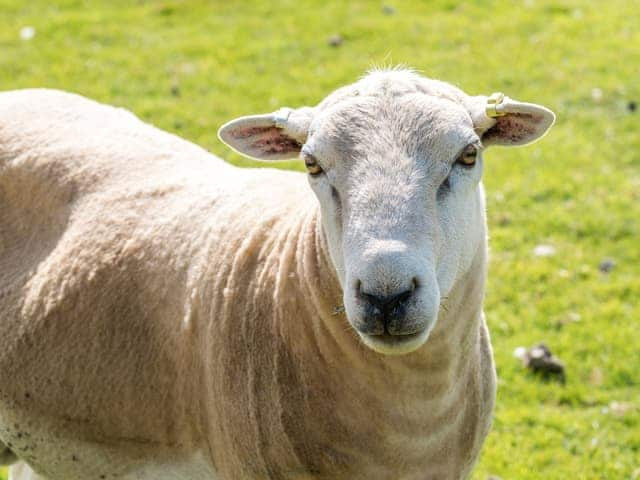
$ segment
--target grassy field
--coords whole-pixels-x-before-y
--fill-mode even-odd
[[[314,104],[335,87],[353,81],[374,65],[403,63],[476,94],[500,90],[515,98],[545,104],[557,112],[558,123],[544,141],[523,149],[492,149],[487,155],[485,171],[492,253],[486,308],[500,380],[494,425],[473,478],[479,480],[495,474],[503,479],[640,479],[640,223],[640,107],[640,35],[637,1],[590,2],[537,0],[456,2],[452,0],[372,2],[273,1],[269,2],[85,1],[0,0],[0,89],[41,86],[70,90],[133,110],[144,119],[198,143],[236,164],[255,165],[226,150],[215,137],[219,124],[237,115],[271,111],[282,105]],[[514,348],[545,341],[566,364],[567,378],[564,384],[528,374],[513,356]],[[533,249],[540,244],[554,246],[554,256],[536,256]],[[611,259],[614,267],[606,274],[598,267],[604,259]],[[332,35],[340,35],[338,47],[327,42]],[[294,161],[283,166],[299,169]]]

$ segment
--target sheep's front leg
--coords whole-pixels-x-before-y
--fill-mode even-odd
[[[47,480],[46,478],[39,475],[32,470],[27,464],[23,462],[19,462],[11,466],[9,470],[9,475],[8,480]]]

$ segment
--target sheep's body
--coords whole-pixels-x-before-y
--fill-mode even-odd
[[[12,479],[41,478],[63,480],[151,478],[234,479],[458,479],[467,476],[489,427],[495,387],[493,362],[481,305],[486,259],[484,240],[470,272],[456,284],[425,347],[409,355],[388,358],[365,348],[335,307],[342,304],[342,293],[326,251],[316,200],[301,173],[266,170],[242,170],[228,165],[198,147],[140,122],[132,114],[65,93],[36,90],[0,93],[0,441],[43,477],[36,477],[23,462],[12,467]]]

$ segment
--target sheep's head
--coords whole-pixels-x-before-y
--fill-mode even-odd
[[[283,109],[273,114],[245,117],[233,121],[220,128],[220,139],[245,155],[264,160],[276,160],[300,156],[308,171],[308,180],[321,205],[322,221],[332,260],[342,285],[347,317],[366,345],[382,353],[408,353],[423,345],[435,325],[441,304],[459,278],[469,270],[480,249],[484,247],[485,225],[481,177],[483,166],[483,150],[490,145],[523,145],[543,136],[555,120],[553,113],[544,107],[514,101],[508,98],[471,97],[449,84],[427,79],[408,71],[375,71],[354,84],[335,91],[315,108]]]

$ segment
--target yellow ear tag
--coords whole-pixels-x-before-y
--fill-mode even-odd
[[[503,116],[506,114],[503,112],[498,112],[497,107],[504,101],[505,95],[501,92],[495,92],[487,98],[487,104],[485,108],[486,115],[491,118],[500,117],[498,116]]]

